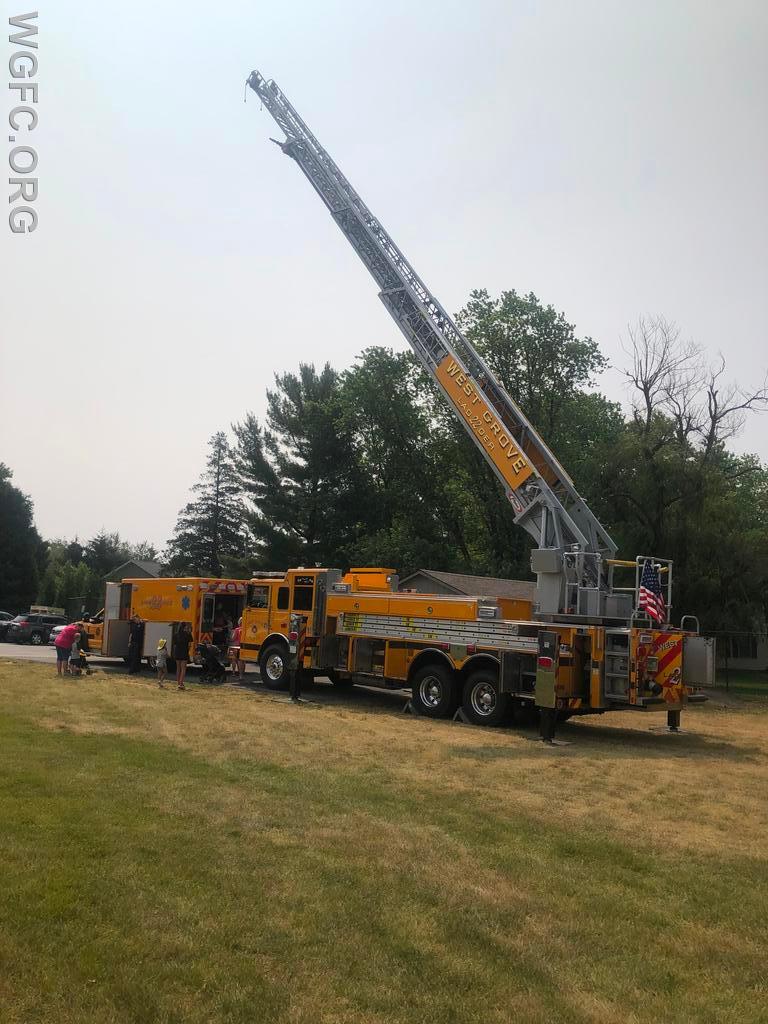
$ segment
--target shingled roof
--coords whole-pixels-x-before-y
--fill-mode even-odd
[[[536,583],[532,581],[524,581],[420,569],[401,580],[399,585],[401,590],[410,588],[410,581],[415,581],[416,577],[425,577],[427,581],[431,579],[442,586],[458,594],[476,596],[501,597],[533,601]]]

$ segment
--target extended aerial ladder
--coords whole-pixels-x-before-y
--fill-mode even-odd
[[[247,81],[286,136],[285,142],[274,140],[300,167],[378,285],[380,298],[421,362],[432,377],[500,481],[513,510],[515,522],[528,531],[538,546],[532,553],[531,566],[537,577],[536,614],[543,618],[579,618],[617,622],[630,620],[633,610],[633,597],[612,587],[616,545],[575,488],[574,483],[528,419],[494,375],[489,366],[430,291],[274,81],[266,79],[254,70]]]

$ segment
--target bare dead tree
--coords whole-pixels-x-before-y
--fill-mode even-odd
[[[713,452],[719,445],[736,436],[741,432],[749,412],[768,412],[768,372],[764,378],[761,385],[754,391],[742,388],[733,383],[725,384],[722,381],[726,366],[725,359],[720,353],[718,365],[710,367],[705,384],[706,411],[698,430],[702,444],[702,462],[707,461]]]
[[[630,368],[624,372],[635,392],[632,403],[634,417],[646,435],[650,432],[655,412],[664,410],[671,394],[677,396],[678,413],[684,423],[692,413],[690,400],[681,401],[683,390],[689,398],[694,392],[700,379],[700,351],[694,344],[682,342],[678,326],[661,316],[639,317],[637,325],[628,327],[629,343],[624,348],[631,361]]]
[[[700,346],[681,339],[678,326],[660,316],[640,317],[636,326],[628,328],[629,342],[624,348],[630,359],[630,368],[624,372],[634,392],[632,401],[633,415],[648,439],[654,422],[661,427],[651,448],[656,451],[673,439],[680,445],[696,444],[702,465],[725,442],[739,434],[749,412],[768,412],[768,373],[758,388],[752,391],[724,381],[726,363],[721,353],[717,365],[707,365]]]

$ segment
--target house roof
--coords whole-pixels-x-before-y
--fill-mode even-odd
[[[130,566],[137,567],[143,572],[152,577],[159,577],[161,572],[161,565],[158,561],[129,559],[129,560],[115,568],[105,575],[105,577],[111,577],[119,573],[122,578],[129,578],[130,574],[123,573],[123,570]]]
[[[536,585],[534,581],[523,581],[421,569],[400,580],[400,588],[406,587],[410,581],[419,576],[433,579],[441,585],[464,595],[510,598],[533,601]]]

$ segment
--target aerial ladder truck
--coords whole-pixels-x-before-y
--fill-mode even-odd
[[[396,593],[394,572],[384,569],[353,569],[344,577],[335,570],[300,569],[252,581],[253,600],[244,616],[244,657],[258,660],[267,685],[281,685],[299,635],[298,661],[305,670],[319,674],[325,670],[337,681],[411,685],[414,704],[421,713],[435,716],[453,713],[461,703],[470,720],[495,725],[514,709],[537,704],[566,714],[600,712],[613,708],[667,708],[671,727],[678,725],[681,706],[696,697],[693,685],[711,682],[715,652],[692,616],[684,616],[680,628],[671,628],[672,561],[643,555],[629,562],[617,558],[617,546],[577,490],[569,475],[481,356],[433,294],[274,81],[253,70],[247,81],[285,135],[285,141],[272,140],[298,165],[373,278],[383,304],[498,479],[509,501],[512,520],[534,538],[530,567],[537,580],[533,602],[519,602],[512,620],[498,601]],[[662,621],[655,621],[638,605],[643,573],[649,564],[660,582]],[[619,586],[615,576],[630,571],[635,585]]]

